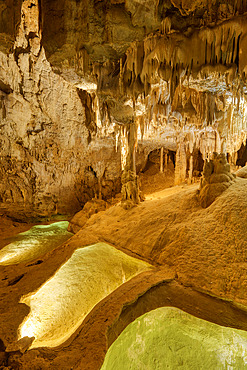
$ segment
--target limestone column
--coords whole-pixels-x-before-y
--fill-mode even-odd
[[[187,163],[185,147],[184,140],[182,139],[179,140],[176,155],[175,174],[175,178],[174,185],[178,185],[184,182],[185,182],[186,176],[186,171]]]
[[[169,158],[168,159],[168,154],[166,151],[165,156],[165,168],[169,167],[168,166]]]
[[[163,147],[161,147],[160,154],[160,171],[162,174],[164,170],[163,161],[163,155],[164,151]]]
[[[193,157],[191,153],[190,158],[190,163],[189,174],[189,178],[188,183],[192,184],[190,183],[192,183],[193,173]]]
[[[134,120],[129,124],[128,131],[128,152],[126,160],[126,164],[121,178],[122,184],[122,191],[121,189],[122,197],[122,204],[124,208],[129,208],[136,204],[138,204],[140,200],[139,191],[138,177],[136,173],[135,155],[137,142],[137,133],[136,124]]]

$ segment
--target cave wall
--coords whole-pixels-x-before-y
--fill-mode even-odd
[[[88,200],[98,194],[98,177],[103,178],[103,196],[109,197],[115,194],[120,171],[120,154],[116,154],[115,143],[109,133],[90,144],[91,136],[95,130],[94,125],[86,125],[86,111],[77,89],[53,71],[45,55],[44,49],[41,45],[41,35],[39,25],[39,15],[38,2],[32,1],[23,2],[22,14],[22,22],[14,44],[13,53],[7,54],[0,51],[0,114],[1,120],[0,143],[0,202],[2,207],[12,214],[23,211],[27,214],[33,213],[44,216],[59,213],[73,213],[77,210]]]

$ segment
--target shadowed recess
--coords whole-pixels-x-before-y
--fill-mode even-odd
[[[73,234],[67,231],[68,223],[67,221],[60,221],[62,222],[57,222],[50,225],[38,225],[34,226],[29,230],[25,232],[19,234],[11,239],[11,243],[4,247],[0,252],[0,265],[9,265],[29,262],[50,251],[58,246],[70,238]]]
[[[108,350],[101,370],[113,370],[117,369],[126,370],[139,370],[176,369],[180,368],[187,369],[246,369],[247,365],[247,333],[244,331],[218,325],[195,317],[183,311],[173,307],[162,307],[145,314],[137,319],[126,328]]]
[[[19,328],[19,339],[26,337],[35,337],[31,347],[32,348],[43,346],[48,347],[54,347],[59,345],[69,338],[81,324],[84,319],[94,306],[122,284],[143,271],[150,269],[151,265],[129,256],[109,245],[105,243],[98,243],[93,245],[77,249],[66,263],[57,271],[55,275],[42,286],[36,293],[23,297],[20,302],[30,306],[31,311]]]

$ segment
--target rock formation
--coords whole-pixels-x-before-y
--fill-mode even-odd
[[[237,170],[235,174],[236,174],[236,176],[244,178],[247,178],[247,166],[243,166],[245,167],[238,169],[240,170]]]
[[[219,153],[213,152],[213,159],[208,161],[206,160],[204,164],[203,172],[203,176],[200,183],[199,195],[199,199],[201,206],[205,208],[212,204],[216,198],[232,184],[236,176],[230,173],[230,166],[226,159],[226,157],[224,153],[217,154]]]
[[[79,231],[86,223],[91,216],[99,212],[104,211],[111,206],[111,205],[103,200],[96,199],[92,199],[94,200],[89,201],[84,205],[83,209],[74,215],[72,219],[71,219],[68,227],[68,231],[71,232],[75,233]]]
[[[135,156],[137,141],[137,137],[136,126],[134,122],[130,124],[128,135],[128,153],[126,159],[126,163],[124,167],[121,179],[122,185],[122,191],[121,189],[122,197],[122,203],[124,208],[129,208],[134,205],[138,204],[140,200],[139,189],[138,177],[136,174],[136,169]]]

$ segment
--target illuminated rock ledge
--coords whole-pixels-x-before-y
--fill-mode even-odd
[[[22,298],[20,302],[30,306],[31,311],[19,328],[19,339],[26,337],[35,338],[30,348],[34,348],[43,346],[48,347],[54,347],[60,345],[72,335],[95,305],[122,284],[143,271],[150,269],[151,265],[129,256],[109,245],[105,243],[98,243],[93,245],[77,249],[70,258],[56,273],[53,277],[49,280],[35,293],[29,295]]]
[[[139,370],[176,369],[180,368],[185,369],[247,369],[247,332],[227,327],[220,326],[201,319],[199,319],[174,307],[163,307],[152,311],[138,318],[126,328],[112,345],[106,355],[104,363],[101,370],[113,370],[117,369],[126,370]]]
[[[70,238],[73,234],[67,231],[68,225],[69,223],[66,221],[60,221],[62,222],[57,222],[50,225],[38,225],[34,226],[29,230],[25,232],[19,234],[13,238],[11,243],[4,247],[0,252],[0,265],[9,265],[29,262],[35,259],[53,249],[61,244]]]

